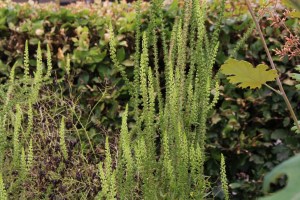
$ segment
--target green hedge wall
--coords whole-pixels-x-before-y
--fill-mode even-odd
[[[42,49],[46,49],[46,44],[50,45],[52,51],[54,67],[53,72],[56,81],[65,74],[66,55],[70,53],[72,82],[65,84],[65,92],[74,96],[74,100],[78,100],[79,104],[87,113],[82,113],[82,120],[88,119],[90,109],[94,108],[88,130],[91,138],[97,141],[103,141],[103,129],[112,134],[116,133],[120,123],[120,113],[128,99],[128,92],[118,72],[113,68],[108,51],[108,23],[111,19],[117,33],[118,45],[117,56],[120,62],[126,67],[128,74],[132,74],[134,45],[134,23],[135,15],[133,4],[114,4],[108,5],[93,5],[89,8],[82,8],[81,4],[62,8],[58,10],[54,4],[37,6],[27,4],[19,5],[15,4],[2,6],[0,10],[0,83],[6,83],[9,72],[13,64],[22,62],[25,41],[28,40],[30,45],[31,65],[34,69],[35,63],[35,51],[38,41],[42,41]],[[291,120],[281,97],[274,94],[267,88],[253,91],[237,89],[222,78],[221,96],[215,111],[211,113],[211,121],[209,127],[206,174],[217,180],[221,151],[227,158],[227,168],[231,190],[235,195],[233,199],[253,198],[260,194],[260,189],[263,175],[273,167],[299,150],[300,138],[290,131]],[[229,10],[223,24],[220,36],[220,49],[217,57],[218,61],[215,70],[228,58],[228,52],[232,51],[236,42],[250,26],[251,21],[246,13],[239,13],[239,17],[231,16]],[[245,59],[255,64],[263,62],[268,63],[261,43],[254,31],[237,55],[237,59]],[[281,78],[295,109],[299,111],[298,103],[300,98],[293,86],[294,82],[289,76],[298,60],[280,60],[275,56],[276,63],[281,73]],[[264,31],[271,49],[279,48],[283,42],[285,33],[271,27],[267,20],[263,18]],[[176,12],[176,6],[171,5],[165,13],[167,19],[166,24],[167,30],[171,26]],[[209,30],[213,30],[214,26],[215,16],[213,11],[214,5],[207,25]],[[292,28],[299,22],[288,20],[287,25]],[[23,72],[20,67],[17,76],[22,76]],[[146,13],[148,5],[143,3],[143,7]]]
[[[108,50],[109,35],[108,32],[108,24],[110,17],[118,33],[118,59],[130,70],[134,64],[130,58],[133,48],[132,44],[135,13],[131,11],[134,9],[123,4],[120,5],[114,4],[110,6],[98,6],[92,9],[84,8],[80,8],[75,6],[63,8],[57,10],[55,4],[36,6],[27,4],[0,8],[0,71],[2,83],[6,81],[11,67],[16,62],[21,62],[24,48],[25,41],[29,40],[31,58],[30,63],[33,68],[35,67],[35,52],[38,42],[42,41],[42,49],[46,50],[46,45],[49,44],[52,51],[53,65],[53,73],[58,79],[65,74],[64,69],[67,54],[70,54],[71,62],[71,73],[73,77],[72,90],[75,96],[80,95],[85,98],[80,98],[81,106],[92,106],[102,97],[102,103],[98,104],[94,118],[94,125],[99,124],[104,127],[113,126],[118,119],[119,101],[119,97],[127,94],[126,90],[122,89],[122,82],[117,72],[113,70],[112,63],[109,57]],[[107,96],[103,97],[102,95],[105,89]],[[17,74],[22,75],[22,70]]]

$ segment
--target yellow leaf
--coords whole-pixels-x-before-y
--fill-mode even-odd
[[[268,66],[263,64],[258,65],[255,69],[251,63],[245,61],[241,61],[230,58],[221,66],[221,72],[226,75],[229,76],[228,79],[230,83],[234,84],[238,84],[238,87],[245,88],[250,87],[250,89],[252,89],[259,88],[268,81],[273,81],[277,76],[277,74],[276,70],[270,69],[272,70],[268,70]]]
[[[290,16],[293,18],[300,18],[300,11],[296,12],[297,11],[293,12],[290,12]]]

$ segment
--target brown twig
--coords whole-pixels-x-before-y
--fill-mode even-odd
[[[269,50],[267,46],[266,42],[259,24],[258,21],[255,16],[253,11],[249,0],[245,0],[249,11],[255,23],[257,31],[258,31],[260,38],[262,42],[268,58],[271,65],[271,68],[277,71]],[[300,126],[298,122],[298,120],[293,109],[289,100],[284,90],[281,82],[278,76],[277,75],[276,80],[277,84],[279,88],[281,95],[283,98],[292,117],[296,125],[298,130],[300,131]]]

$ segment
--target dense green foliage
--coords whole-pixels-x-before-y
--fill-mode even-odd
[[[121,5],[114,4],[111,8],[95,6],[92,10],[81,9],[78,13],[69,8],[64,8],[55,12],[50,11],[55,7],[42,8],[30,6],[13,6],[0,8],[0,63],[1,83],[9,83],[10,67],[16,65],[15,76],[22,79],[25,70],[23,66],[19,67],[23,56],[25,40],[29,40],[30,67],[28,74],[32,75],[36,65],[35,52],[38,42],[42,40],[42,56],[46,55],[46,43],[50,46],[53,56],[53,76],[54,84],[50,88],[59,93],[52,93],[47,90],[53,99],[43,98],[42,102],[39,107],[29,106],[26,110],[25,119],[32,119],[31,112],[35,116],[40,116],[41,109],[44,116],[50,116],[58,110],[58,104],[62,104],[66,108],[73,108],[64,116],[71,115],[65,122],[67,127],[74,122],[80,139],[81,152],[87,155],[94,155],[92,151],[102,154],[106,136],[98,133],[104,131],[109,136],[116,135],[116,128],[121,126],[120,111],[125,110],[125,105],[130,96],[128,91],[130,86],[124,84],[121,76],[113,65],[108,53],[109,45],[109,21],[105,14],[114,16],[112,21],[116,34],[116,49],[117,59],[131,80],[134,76],[133,62],[135,59],[133,33],[136,15],[129,11],[134,9],[125,4]],[[294,134],[289,130],[291,122],[281,97],[272,94],[270,90],[266,88],[255,91],[245,91],[234,87],[229,84],[224,84],[220,89],[221,94],[216,109],[208,113],[211,118],[208,123],[210,127],[207,134],[207,152],[205,168],[206,175],[212,175],[211,179],[219,181],[219,167],[221,151],[225,155],[227,163],[232,163],[226,167],[230,185],[228,189],[236,193],[236,199],[240,199],[246,196],[251,199],[261,194],[260,190],[263,174],[299,150],[299,136]],[[230,16],[226,17],[222,23],[219,50],[217,54],[217,64],[222,64],[234,50],[236,42],[251,24],[249,17],[243,14],[238,17]],[[285,57],[282,62],[275,56],[276,63],[282,74],[281,78],[294,107],[298,110],[299,95],[293,88],[294,82],[289,76],[298,60],[289,60]],[[235,55],[239,59],[246,59],[256,65],[267,58],[256,36],[252,35]],[[54,182],[49,190],[44,182],[40,187],[40,195],[47,190],[46,195],[51,193],[64,194],[64,186],[58,181],[63,175],[51,173],[58,167],[60,162],[47,161],[48,154],[43,162],[52,166],[41,170],[37,177],[42,177],[45,172],[47,179]],[[271,49],[279,47],[285,35],[279,30],[272,28],[267,20],[263,19],[264,30]],[[90,162],[97,163],[99,157],[85,162],[83,157],[73,158],[80,161],[72,163],[80,169],[91,169],[78,172],[69,170],[64,175],[73,177],[85,174],[94,174],[96,170]],[[171,6],[162,13],[166,18],[166,39],[171,37],[171,27],[176,11],[176,6]],[[79,186],[92,188],[90,194],[94,194],[100,186],[97,179],[95,186],[70,181],[68,186]],[[209,21],[204,25],[213,32],[216,19],[215,12],[209,12]],[[67,83],[62,81],[66,74],[67,53],[70,55],[70,73]],[[67,147],[70,152],[73,148],[72,144],[79,142],[76,136],[67,138]],[[61,138],[58,134],[50,137],[57,142],[45,150],[52,152],[51,148],[58,145]],[[143,14],[142,30],[147,29],[148,19]],[[60,127],[61,115],[54,114],[56,119],[55,128]],[[295,27],[295,19],[289,19],[286,23],[288,27]],[[25,157],[31,148],[28,140],[24,149]],[[136,114],[129,111],[128,116],[130,123]],[[24,127],[29,131],[33,121]],[[43,64],[43,71],[46,75],[46,64]],[[220,189],[216,188],[212,193],[217,194]],[[64,96],[64,101],[59,100],[60,95]],[[76,107],[69,102],[78,102]],[[60,185],[57,190],[52,190],[56,185]],[[54,154],[51,159],[61,157]],[[23,146],[19,148],[22,157]],[[54,105],[54,109],[50,108],[47,104]],[[47,123],[53,122],[50,117]],[[14,99],[22,98],[22,94]],[[49,144],[40,140],[41,144]],[[71,168],[67,161],[66,165]],[[214,70],[218,69],[216,64]],[[226,79],[221,82],[226,83]]]
[[[204,25],[206,18],[206,4],[201,4],[197,1],[189,1],[185,4],[182,17],[178,17],[174,24],[170,42],[165,37],[164,22],[156,20],[162,17],[162,10],[157,8],[161,7],[162,1],[157,0],[151,6],[149,30],[142,33],[140,29],[141,12],[138,12],[136,43],[142,42],[142,49],[136,48],[134,78],[132,82],[117,59],[116,40],[111,23],[109,28],[110,40],[110,54],[115,68],[120,72],[131,96],[129,104],[135,114],[132,127],[128,127],[128,106],[123,115],[118,153],[112,156],[107,138],[105,146],[106,155],[104,168],[101,161],[99,166],[101,185],[97,198],[102,199],[130,198],[137,199],[177,199],[203,199],[209,195],[210,183],[204,175],[205,148],[208,113],[216,104],[219,94],[219,84],[213,73],[213,67],[219,44],[218,38],[224,5],[220,13],[218,25],[210,38]],[[93,176],[85,174],[83,180],[72,174],[68,174],[68,170],[77,171],[86,169],[90,159],[95,162],[99,161],[99,156],[95,152],[93,142],[87,134],[86,126],[82,125],[80,108],[76,110],[77,105],[72,98],[64,100],[66,96],[62,95],[63,89],[56,91],[51,85],[61,88],[65,86],[64,81],[70,85],[70,60],[68,55],[64,67],[65,75],[61,78],[56,80],[51,78],[55,73],[53,69],[50,49],[47,45],[47,63],[45,71],[40,42],[36,52],[36,66],[34,71],[30,70],[30,55],[27,41],[26,40],[24,54],[23,63],[16,63],[12,68],[9,75],[9,80],[0,87],[1,99],[5,100],[0,108],[1,135],[0,152],[0,167],[2,200],[11,199],[46,198],[60,196],[64,198],[82,198],[86,199],[95,197],[95,192],[90,189],[96,187]],[[159,69],[158,30],[162,30],[160,34],[163,42],[164,70]],[[222,175],[222,184],[228,199],[228,185],[226,179],[225,164],[223,158],[221,167]],[[67,145],[66,137],[76,137],[77,144],[73,148]],[[76,159],[85,158],[82,168],[76,169]],[[81,134],[86,134],[87,143],[81,141]],[[24,72],[17,77],[15,72],[21,68]],[[46,160],[53,163],[42,164],[45,156],[49,156]],[[114,168],[112,157],[118,158]],[[53,97],[51,92],[58,93],[58,98]],[[155,66],[149,67],[151,59]],[[66,119],[70,124],[67,128]],[[142,9],[139,3],[138,10]],[[151,52],[154,56],[153,61],[151,56]],[[166,48],[169,43],[171,48]],[[39,175],[46,180],[41,180]],[[56,181],[60,182],[58,187]]]
[[[65,85],[58,82],[54,83],[50,78],[53,72],[51,71],[52,67],[51,58],[47,57],[47,70],[43,72],[43,68],[42,51],[39,43],[38,45],[36,62],[37,66],[33,74],[29,74],[29,56],[27,43],[26,41],[24,57],[24,75],[16,78],[15,73],[20,66],[14,65],[11,70],[8,83],[1,85],[0,90],[1,100],[4,100],[0,107],[1,130],[0,157],[0,182],[1,200],[12,199],[30,199],[35,198],[40,199],[61,196],[65,198],[91,198],[97,194],[99,185],[99,179],[97,176],[97,168],[93,162],[98,161],[100,155],[96,155],[93,144],[82,142],[81,137],[85,136],[87,141],[91,141],[87,134],[84,126],[77,126],[81,119],[81,110],[73,99],[62,94],[63,91],[56,89]],[[46,55],[51,56],[49,47]],[[63,80],[69,81],[66,75]],[[97,143],[96,147],[102,145]],[[67,64],[64,68],[69,68]],[[92,151],[92,155],[88,154]]]
[[[103,186],[98,199],[206,199],[209,194],[209,180],[206,180],[204,173],[206,133],[206,122],[208,118],[208,113],[216,104],[219,94],[219,84],[212,71],[219,44],[218,37],[224,9],[224,0],[221,9],[218,23],[211,37],[209,37],[204,25],[206,18],[206,3],[200,3],[196,0],[185,1],[184,7],[182,11],[183,15],[177,18],[173,26],[170,43],[165,43],[163,22],[157,22],[156,15],[162,20],[160,10],[163,0],[152,1],[149,29],[141,34],[141,30],[136,31],[136,45],[142,40],[142,50],[136,49],[137,59],[134,66],[135,75],[132,83],[116,59],[115,37],[111,26],[110,31],[111,38],[110,49],[112,60],[121,73],[132,94],[132,105],[123,112],[119,150],[115,170],[112,164],[112,158],[108,146],[108,139],[106,143],[106,158],[104,166],[100,163],[100,173]],[[161,30],[163,61],[164,65],[158,66],[159,60],[157,44],[159,28]],[[226,178],[224,157],[222,163],[222,184],[226,192],[226,199],[228,199],[228,187]],[[136,113],[133,124],[128,129],[128,111],[131,106],[135,114]],[[151,59],[154,66],[150,65]],[[161,90],[162,86],[166,89]],[[211,94],[214,89],[214,95]]]
[[[299,166],[300,159],[300,155],[299,153],[294,156],[290,158],[274,168],[274,169],[264,177],[263,190],[266,193],[271,193],[266,197],[265,197],[261,199],[268,200],[266,199],[273,200],[286,198],[293,199],[297,199],[299,196],[299,177],[300,175],[298,166]],[[284,182],[284,187],[279,190],[272,194],[272,184],[279,184],[280,182]],[[299,75],[300,70],[298,65],[296,68],[297,72],[292,74],[292,77],[299,83],[300,79],[300,73]],[[295,126],[291,129],[295,131],[295,132],[299,134],[299,131],[297,127],[294,122]],[[295,86],[299,91],[299,84],[296,84]],[[298,13],[300,10],[300,8],[298,8]]]
[[[25,41],[28,40],[30,56],[35,54],[35,50],[39,41],[41,41],[42,49],[46,50],[46,45],[48,44],[53,55],[53,72],[54,76],[50,79],[59,79],[63,77],[66,72],[64,67],[67,61],[67,54],[70,55],[71,64],[70,75],[73,81],[63,87],[66,89],[72,88],[71,92],[76,98],[80,95],[86,97],[79,100],[81,105],[89,110],[98,102],[94,113],[91,117],[92,121],[89,127],[90,134],[95,135],[95,132],[109,126],[115,127],[112,122],[118,121],[119,102],[128,98],[126,88],[118,89],[123,85],[121,80],[117,73],[112,67],[112,63],[109,58],[108,52],[109,44],[108,23],[110,20],[109,12],[114,13],[113,18],[114,25],[118,31],[117,42],[117,58],[121,63],[132,69],[133,61],[130,56],[133,46],[130,41],[133,39],[133,32],[135,15],[132,8],[128,7],[127,4],[114,4],[111,6],[97,6],[91,11],[87,8],[62,8],[58,10],[55,5],[45,6],[47,7],[26,5],[15,5],[11,8],[7,7],[0,8],[0,16],[1,20],[0,24],[1,30],[0,36],[1,40],[0,45],[0,63],[1,83],[7,82],[10,70],[8,66],[12,66],[15,62],[21,63]],[[27,63],[33,67],[37,65],[33,55]],[[16,76],[22,76],[24,69],[18,68],[16,72]],[[43,57],[45,58],[47,52],[43,51]],[[90,113],[82,113],[87,117]],[[119,123],[115,123],[116,126],[120,125],[120,119]],[[131,48],[125,48],[130,44]],[[71,10],[77,10],[75,13]]]

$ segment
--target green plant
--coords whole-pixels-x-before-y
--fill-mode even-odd
[[[100,191],[97,198],[100,200],[104,198],[105,199],[112,199],[110,200],[116,199],[116,173],[112,168],[112,157],[110,151],[109,143],[108,138],[106,138],[105,147],[105,159],[104,163],[100,162],[99,165],[99,173],[101,181],[101,188],[102,186],[101,193]]]
[[[60,149],[64,158],[64,159],[68,159],[68,154],[66,145],[65,140],[65,121],[64,116],[61,120],[60,128],[59,130],[60,144],[59,142],[60,146]]]
[[[165,26],[160,18],[162,0],[152,1],[149,30],[140,34],[140,26],[137,26],[135,64],[135,75],[132,81],[128,78],[125,70],[118,60],[116,52],[115,36],[111,25],[110,32],[110,54],[117,70],[119,70],[132,95],[132,101],[123,113],[116,169],[112,170],[111,155],[106,144],[105,174],[101,163],[100,166],[100,176],[104,186],[99,194],[100,198],[104,197],[127,199],[203,199],[208,195],[209,183],[204,176],[205,146],[208,113],[218,101],[218,80],[214,77],[212,69],[219,45],[218,37],[224,9],[224,1],[223,1],[217,25],[210,39],[204,25],[206,18],[206,3],[197,1],[185,1],[182,11],[183,15],[176,19],[172,30],[170,42],[168,49],[164,39],[164,28],[161,34],[163,41],[162,46],[164,58],[164,68],[158,65],[159,61],[157,44],[158,40],[158,34],[157,29]],[[129,127],[127,116],[131,107],[135,115],[135,123]],[[111,193],[110,187],[114,173],[116,173],[116,193]],[[142,40],[141,50],[137,47]],[[152,68],[149,63],[155,63]]]
[[[222,189],[224,193],[225,198],[223,199],[228,200],[229,200],[229,193],[228,189],[229,190],[227,177],[226,176],[226,168],[225,159],[222,153],[221,156],[221,164],[220,171],[221,177]]]
[[[23,147],[21,151],[20,162],[20,179],[24,181],[26,178],[27,173],[28,171],[27,172],[28,169],[26,161],[26,157],[24,148]]]
[[[103,132],[110,137],[111,149],[116,149],[113,144],[117,135],[114,130],[120,126],[120,113],[128,99],[128,87],[120,78],[119,74],[106,54],[109,35],[107,17],[102,15],[104,9],[114,13],[112,22],[115,32],[117,56],[131,83],[135,82],[131,88],[131,96],[135,96],[129,104],[128,123],[129,133],[134,126],[132,115],[138,121],[141,109],[140,88],[134,86],[139,85],[139,76],[137,67],[133,68],[133,60],[137,63],[140,59],[140,53],[136,50],[137,59],[132,56],[133,43],[132,32],[133,24],[141,24],[141,32],[147,28],[150,20],[152,24],[148,30],[149,62],[152,67],[154,89],[163,93],[156,93],[156,115],[164,109],[165,89],[165,73],[162,63],[168,56],[167,45],[161,45],[168,41],[170,34],[169,30],[178,9],[175,3],[163,10],[152,8],[152,18],[145,16],[143,10],[138,16],[123,4],[124,11],[120,6],[115,4],[111,7],[97,8],[93,6],[91,11],[81,11],[74,13],[71,8],[65,8],[52,12],[53,7],[49,5],[49,10],[36,5],[29,7],[25,5],[21,7],[13,4],[8,8],[0,8],[1,50],[0,54],[1,90],[1,107],[7,102],[6,116],[1,114],[1,132],[8,132],[0,137],[6,144],[0,146],[6,149],[2,154],[5,158],[3,173],[5,185],[9,195],[17,193],[18,189],[11,189],[11,184],[17,179],[15,173],[11,173],[9,162],[12,154],[13,146],[11,141],[15,114],[15,103],[20,103],[22,111],[22,129],[20,135],[20,154],[23,147],[28,160],[31,145],[34,157],[28,179],[21,185],[28,199],[37,198],[93,198],[100,187],[99,178],[94,176],[96,166],[90,163],[97,163],[103,152],[102,144],[105,139]],[[246,196],[252,199],[259,195],[263,174],[277,164],[293,154],[299,147],[299,136],[293,136],[289,130],[290,118],[286,113],[281,98],[277,95],[271,95],[268,88],[252,91],[235,88],[229,84],[221,84],[220,99],[217,107],[209,112],[207,122],[210,126],[206,134],[208,141],[206,145],[206,163],[205,174],[211,176],[210,181],[214,182],[220,176],[219,171],[220,152],[224,153],[230,166],[227,172],[230,190],[238,195],[232,198],[242,199]],[[243,39],[249,41],[248,44],[240,43],[240,50],[232,47],[239,35],[251,24],[247,15],[233,18],[226,18],[222,23],[219,49],[216,59],[218,64],[223,63],[227,56],[227,49],[229,54],[235,50],[235,58],[248,60],[255,65],[266,56],[259,41],[256,41],[254,31],[250,28]],[[47,43],[53,55],[53,68],[49,71],[48,62],[43,65],[43,81],[50,74],[49,84],[41,89],[36,103],[15,100],[27,97],[26,92],[18,93],[18,81],[28,73],[28,83],[33,82],[31,76],[35,65],[34,50],[39,40],[43,41],[40,47],[45,48]],[[71,155],[67,161],[61,161],[61,155],[58,150],[60,138],[58,134],[62,115],[66,117],[66,146]],[[264,31],[274,49],[281,43],[284,36],[277,28],[268,26]],[[287,72],[291,71],[294,60],[289,63],[287,59],[279,60],[276,56],[274,60],[279,68],[283,82],[291,84]],[[210,6],[205,25],[208,36],[215,28],[215,15]],[[25,39],[29,39],[28,68],[15,61],[21,58]],[[287,95],[294,100],[293,107],[299,97],[292,87],[285,84]],[[9,89],[7,84],[13,62],[17,65],[13,67],[15,85]],[[70,56],[71,67],[69,76],[66,67],[68,52]],[[297,21],[293,19],[288,21],[287,26],[294,27]],[[166,17],[156,30],[154,22],[161,23],[161,14]],[[225,8],[227,13],[235,14],[240,8],[228,13],[228,3]],[[132,176],[128,175],[127,185],[131,185]],[[269,25],[268,20],[262,17],[262,24]],[[159,137],[156,142],[161,146],[163,139]],[[214,188],[212,194],[221,193]],[[215,0],[214,7],[218,7],[219,2]],[[112,164],[115,166],[117,159],[113,159]],[[31,88],[27,87],[26,91],[30,94]],[[42,50],[42,55],[48,54],[48,52]],[[64,81],[66,76],[72,80]],[[23,137],[24,130],[28,136]],[[281,144],[273,144],[278,140]],[[232,3],[242,3],[236,0]],[[113,158],[116,152],[112,151]],[[137,18],[143,20],[130,20]],[[142,45],[136,45],[137,49]],[[225,79],[220,81],[227,83]],[[106,130],[107,125],[111,128]]]
[[[20,144],[19,140],[21,127],[22,113],[22,111],[19,104],[17,104],[16,107],[16,113],[14,126],[13,141],[13,166],[17,169],[19,166],[20,162],[19,157],[20,159]]]
[[[54,196],[62,193],[61,188],[65,187],[69,188],[63,194],[66,198],[86,195],[95,196],[91,191],[86,190],[86,188],[95,188],[100,187],[89,173],[96,173],[96,169],[86,160],[81,148],[92,149],[92,147],[84,146],[84,144],[68,146],[65,134],[72,138],[82,133],[84,128],[77,125],[80,118],[80,110],[75,104],[72,99],[66,100],[59,90],[52,91],[51,70],[52,69],[51,54],[48,47],[47,54],[47,70],[43,70],[42,51],[39,44],[37,50],[37,69],[33,74],[29,65],[29,57],[28,44],[27,41],[25,45],[24,62],[24,66],[18,62],[13,66],[10,75],[10,81],[0,86],[0,98],[3,102],[0,106],[1,137],[0,150],[1,159],[0,164],[1,179],[0,188],[1,200],[6,198],[15,199],[47,198],[51,195]],[[85,180],[78,179],[78,173],[84,173]],[[19,69],[24,70],[24,74],[21,76],[15,74]],[[68,150],[75,154],[72,158],[68,158]],[[73,126],[69,127],[66,133],[65,121]],[[76,112],[77,120],[73,123],[73,113]],[[61,184],[57,186],[57,181],[61,179]],[[57,153],[57,148],[61,149],[61,153]],[[79,192],[72,195],[75,190]],[[42,181],[45,177],[48,181]],[[62,115],[69,116],[61,118]],[[61,80],[57,80],[57,85]]]
[[[2,173],[6,172],[12,173],[14,169],[19,173],[19,177],[11,185],[10,190],[17,190],[26,179],[31,166],[30,166],[33,162],[32,140],[30,138],[28,157],[26,162],[25,148],[27,147],[27,141],[31,136],[30,134],[33,128],[33,117],[32,104],[37,102],[38,93],[44,81],[49,80],[47,79],[42,80],[42,58],[40,46],[38,44],[37,57],[37,70],[33,79],[29,74],[29,63],[28,44],[26,41],[24,59],[24,64],[25,72],[23,78],[16,77],[15,72],[21,64],[17,62],[12,68],[10,75],[10,82],[1,86],[1,97],[6,97],[6,101],[0,108],[0,114],[2,130],[1,135],[2,140],[0,145],[1,149],[0,154],[1,154],[0,167]],[[9,152],[10,146],[13,146],[12,160],[11,163],[12,169],[6,169],[7,161],[5,160],[11,160],[7,154]],[[12,145],[10,144],[9,137],[12,137]],[[24,123],[26,118],[28,120],[28,124]],[[17,193],[13,195],[18,195]]]
[[[7,194],[3,180],[2,173],[0,173],[0,200],[7,200]]]
[[[27,168],[27,172],[30,172],[33,165],[34,159],[33,150],[33,146],[32,139],[30,139],[29,144],[27,156],[27,166],[26,164]]]

